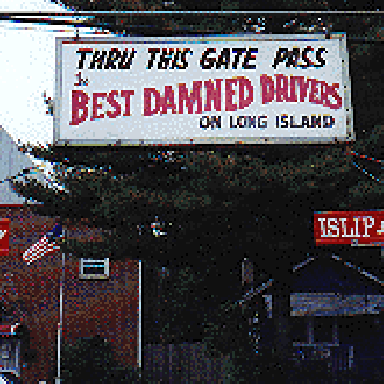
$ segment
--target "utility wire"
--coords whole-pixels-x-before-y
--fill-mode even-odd
[[[368,173],[366,170],[361,168],[356,162],[352,161],[352,163],[353,165],[367,176],[369,176],[374,180],[380,183],[382,183],[382,181],[381,181],[373,175]]]
[[[347,153],[357,158],[364,159],[378,163],[384,163],[384,161],[382,160],[377,159],[360,154],[355,151],[350,151],[350,153]],[[368,173],[365,169],[361,167],[354,161],[352,161],[352,164],[359,170],[367,176],[380,183],[382,183],[382,181],[370,173]]]
[[[90,16],[100,14],[117,15],[121,14],[144,15],[167,14],[241,14],[291,14],[296,14],[300,15],[305,14],[340,14],[344,15],[349,14],[363,15],[365,16],[369,14],[384,14],[384,11],[378,10],[354,11],[347,10],[333,11],[326,10],[320,11],[303,10],[291,11],[276,11],[260,10],[252,11],[248,10],[216,11],[209,10],[199,11],[175,10],[171,11],[159,10],[161,11],[116,11],[118,10],[110,11],[77,11],[56,12],[52,11],[31,12],[31,11],[6,12],[6,17],[24,15],[58,16],[77,15]]]
[[[350,153],[356,157],[372,161],[379,163],[384,163],[384,160],[375,159],[367,156],[368,155],[362,155],[354,151],[350,151],[352,152]]]

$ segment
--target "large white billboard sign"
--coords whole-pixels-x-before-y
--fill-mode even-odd
[[[350,78],[345,33],[339,33],[328,36],[322,34],[302,35],[219,35],[204,37],[145,38],[141,37],[97,37],[85,39],[56,38],[56,87],[54,121],[54,141],[58,144],[113,144],[118,141],[123,145],[211,144],[310,143],[330,143],[353,140]]]

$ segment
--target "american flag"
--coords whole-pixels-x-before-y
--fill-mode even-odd
[[[53,241],[62,236],[63,230],[60,224],[56,223],[53,229],[46,234],[30,247],[23,253],[23,260],[29,264],[34,261],[42,257],[47,256],[55,252],[60,249],[60,246]]]

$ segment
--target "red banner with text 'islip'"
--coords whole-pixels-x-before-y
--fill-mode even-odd
[[[357,246],[361,245],[384,246],[384,210],[370,210],[368,211],[318,211],[314,213],[314,232],[315,242],[317,246],[324,245],[343,245],[347,244]]]

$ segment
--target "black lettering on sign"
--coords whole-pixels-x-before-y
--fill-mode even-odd
[[[207,48],[203,53],[200,62],[200,66],[204,69],[210,69],[213,67],[216,60],[215,58],[208,58],[208,55],[211,53],[215,53],[217,49],[213,48]]]
[[[171,67],[172,69],[177,68],[181,69],[181,67],[179,63],[177,62],[181,60],[181,53],[180,48],[176,48],[173,58]]]
[[[328,52],[323,48],[319,48],[316,50],[315,57],[318,64],[311,60],[309,56],[309,52],[315,52],[314,48],[310,46],[305,47],[307,48],[302,49],[295,47],[291,50],[287,48],[280,48],[276,53],[272,67],[276,70],[277,66],[285,62],[287,68],[290,67],[302,68],[306,68],[323,67],[326,63],[322,55],[324,52]],[[300,58],[303,62],[299,62]]]
[[[289,67],[293,66],[294,67],[298,66],[297,65],[297,62],[300,58],[300,48],[293,48],[292,51],[288,51],[288,58],[286,66]]]
[[[317,67],[322,67],[326,65],[324,64],[326,64],[324,59],[322,58],[322,54],[323,52],[327,53],[329,52],[324,49],[326,48],[319,48],[316,53],[316,58],[319,63],[320,61],[320,65],[317,65]]]
[[[151,69],[153,66],[154,61],[157,53],[160,53],[160,48],[148,48],[148,53],[152,54],[151,55],[151,57],[148,61],[147,65],[147,69]]]
[[[322,128],[327,129],[331,129],[335,128],[335,123],[336,121],[334,117],[329,115],[316,115],[306,116],[306,115],[299,117],[284,115],[276,116],[276,128],[280,128],[285,129],[289,128],[294,129],[317,129]]]
[[[87,54],[93,54],[93,49],[91,48],[81,48],[75,52],[81,55],[81,56],[79,60],[78,68],[81,69],[83,69],[84,62],[87,58]]]
[[[213,130],[217,129],[221,129],[222,125],[221,120],[221,116],[202,116],[200,119],[200,128],[204,130],[210,129]]]
[[[118,61],[121,59],[121,55],[120,51],[116,48],[112,48],[109,52],[105,69],[116,69],[116,61]]]
[[[218,69],[222,67],[224,64],[225,68],[225,69],[229,69],[230,61],[230,52],[231,54],[230,48],[224,48],[221,52],[221,53],[218,57],[216,64],[216,69]]]
[[[172,48],[166,49],[168,48],[162,48],[162,53],[160,57],[160,59],[158,63],[158,69],[167,69],[170,61],[172,60],[174,53],[174,49]]]
[[[192,52],[189,48],[186,48],[182,50],[181,55],[181,65],[175,67],[179,69],[184,69],[188,68],[188,62],[186,58],[187,53]],[[180,53],[181,52],[176,52],[176,56],[174,57],[178,57],[178,56]]]
[[[307,65],[305,66],[309,67],[313,67],[314,65],[314,64],[308,57],[308,52],[313,52],[314,50],[314,48],[310,47],[306,47],[308,48],[304,48],[303,51],[302,57],[304,61],[305,61]]]
[[[240,55],[242,55],[245,51],[246,53],[246,48],[232,48],[232,51],[236,53],[234,62],[232,64],[232,69],[237,69],[237,66],[240,60]]]
[[[157,65],[157,69],[186,69],[188,66],[188,62],[186,57],[187,53],[192,53],[192,50],[189,48],[159,48],[156,47],[152,48],[148,48],[148,51],[151,55],[150,59],[148,60],[147,69],[152,69],[157,58],[157,54],[161,53]]]
[[[105,56],[109,55],[108,54],[108,51],[100,51],[96,50],[94,53],[93,57],[90,64],[89,69],[103,69],[103,64]]]
[[[255,69],[257,64],[250,64],[250,60],[256,60],[256,53],[258,52],[258,48],[223,48],[217,58],[213,56],[207,57],[210,55],[216,53],[216,48],[211,47],[204,50],[200,60],[200,65],[202,69],[211,69],[215,67],[217,69],[221,69],[223,66],[225,69],[229,69],[231,64],[231,53],[236,55],[232,63],[232,69],[237,69],[241,56],[244,55],[242,66],[243,69]]]
[[[124,51],[121,51],[117,48],[112,48],[108,51],[104,50],[101,51],[90,48],[81,48],[77,51],[81,56],[79,62],[79,69],[84,69],[84,63],[88,58],[87,54],[93,54],[93,55],[90,61],[88,69],[130,69],[135,53],[133,47],[130,54],[128,48],[125,48]]]
[[[250,65],[249,62],[251,60],[256,60],[256,55],[253,55],[253,53],[257,53],[259,49],[255,48],[249,48],[246,53],[242,68],[245,69],[256,69],[256,65]]]
[[[120,59],[118,63],[118,69],[130,69],[134,56],[136,52],[133,47],[131,53],[129,53],[128,48],[125,48],[121,55],[120,54]]]

